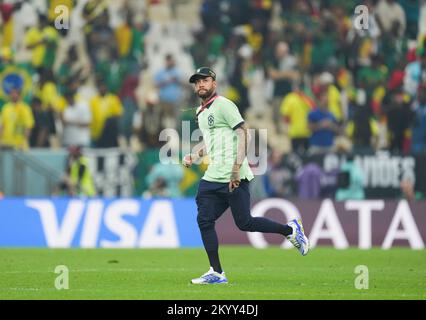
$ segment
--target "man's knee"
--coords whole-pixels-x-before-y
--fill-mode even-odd
[[[214,228],[215,222],[214,220],[210,219],[199,214],[198,214],[197,218],[197,222],[200,230],[206,230]]]
[[[252,231],[253,227],[253,221],[251,217],[250,218],[238,220],[236,222],[237,227],[242,231],[248,232]]]

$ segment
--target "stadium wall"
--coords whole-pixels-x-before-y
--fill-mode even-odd
[[[194,199],[171,200],[167,199],[145,200],[137,198],[110,198],[82,199],[56,198],[7,198],[0,201],[0,247],[39,247],[62,248],[76,247],[85,248],[158,248],[203,247],[196,221],[197,212]],[[373,200],[334,202],[328,199],[320,201],[305,201],[271,198],[253,204],[251,213],[255,216],[264,216],[272,218],[283,223],[295,217],[302,217],[305,228],[313,246],[324,245],[342,249],[352,246],[367,249],[375,246],[387,249],[397,246],[405,246],[414,249],[423,249],[426,236],[426,201],[408,202],[404,200],[395,201]],[[229,209],[218,221],[217,228],[221,244],[231,244],[250,245],[257,248],[265,248],[271,245],[279,245],[284,248],[291,248],[290,244],[278,235],[240,232],[234,225]]]

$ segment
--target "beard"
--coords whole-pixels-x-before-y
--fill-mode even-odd
[[[205,89],[204,92],[205,93],[200,93],[201,89],[200,91],[199,89],[197,93],[200,98],[203,99],[209,98],[214,92],[214,88],[212,88],[209,90]]]

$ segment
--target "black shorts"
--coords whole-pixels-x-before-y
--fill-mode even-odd
[[[249,181],[246,179],[242,179],[240,183],[239,187],[233,190],[233,192],[229,192],[229,183],[222,183],[210,182],[205,180],[201,180],[199,186],[196,200],[198,211],[198,216],[197,220],[213,222],[217,220],[228,208],[230,208],[234,219],[236,223],[245,221],[250,215],[250,202]]]

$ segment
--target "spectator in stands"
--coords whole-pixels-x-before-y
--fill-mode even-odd
[[[21,92],[15,88],[10,91],[10,97],[11,101],[3,106],[0,115],[0,146],[3,148],[8,148],[22,150],[28,150],[30,133],[34,125],[34,118],[30,106],[23,102],[21,98]]]
[[[64,195],[73,196],[88,197],[92,197],[96,195],[96,192],[94,184],[92,175],[90,170],[89,163],[87,158],[83,156],[81,147],[77,146],[70,146],[68,149],[69,153],[67,161],[65,173],[60,182],[58,186],[58,192]]]
[[[407,95],[406,95],[401,89],[387,95],[384,102],[385,112],[387,119],[387,125],[389,133],[389,148],[392,152],[401,153],[408,152],[407,140],[408,134],[408,130],[412,124],[413,116],[410,106],[410,101]]]
[[[14,25],[13,12],[20,10],[24,1],[22,0],[16,1],[13,3],[5,3],[4,0],[0,0],[0,13],[2,20],[2,38],[1,47],[12,47],[14,38]]]
[[[400,61],[404,61],[405,59],[404,55],[408,48],[409,42],[409,38],[402,29],[400,21],[394,20],[389,30],[384,32],[383,33],[380,40],[380,52],[386,53],[384,56],[384,62],[387,67],[391,71],[395,68]],[[387,16],[385,21],[389,21]]]
[[[74,92],[68,91],[65,95],[67,105],[63,113],[61,118],[63,126],[63,137],[62,141],[64,147],[69,147],[75,145],[83,147],[90,147],[90,126],[92,119],[92,115],[88,104],[83,99],[77,100]]]
[[[33,98],[31,105],[34,121],[34,126],[31,131],[30,140],[30,147],[35,148],[46,148],[50,146],[49,139],[49,132],[50,128],[49,123],[49,119],[48,115],[44,109],[43,111],[41,99],[37,98]]]
[[[352,151],[357,154],[360,153],[366,154],[371,153],[377,148],[378,138],[378,126],[377,122],[371,114],[370,110],[365,106],[354,106],[354,112],[353,119],[349,121],[346,128],[346,132],[347,136],[351,139],[352,143]]]
[[[231,88],[235,95],[232,99],[235,101],[242,116],[246,116],[245,115],[246,110],[250,107],[250,103],[247,77],[247,73],[250,67],[251,63],[252,50],[249,44],[246,43],[244,37],[238,37],[239,44],[237,44],[238,49],[236,54],[233,52],[231,53],[232,57],[228,56],[229,60],[228,61],[229,69],[227,70],[228,74],[228,80]]]
[[[263,178],[264,189],[268,197],[284,197],[288,196],[292,194],[291,175],[290,168],[283,165],[283,154],[277,151],[272,149],[269,153],[268,158],[268,163],[267,170]]]
[[[165,198],[170,197],[170,193],[168,189],[167,190],[167,185],[163,177],[157,177],[155,180],[148,185],[148,190],[144,191],[142,195],[143,199],[160,198]]]
[[[294,82],[298,80],[300,76],[298,70],[298,59],[290,53],[289,45],[283,41],[276,43],[274,55],[271,60],[267,64],[268,77],[273,81],[274,85],[273,98],[272,107],[273,105],[273,115],[274,123],[278,132],[282,132],[281,123],[279,115],[282,101],[285,96],[292,91],[292,86]]]
[[[426,84],[422,84],[424,85],[419,86],[418,94],[416,104],[415,102],[414,118],[412,130],[412,134],[411,151],[413,154],[426,155]]]
[[[328,96],[327,92],[321,92],[318,99],[318,103],[317,107],[308,114],[309,129],[311,130],[309,153],[314,154],[322,153],[326,153],[331,151],[333,147],[334,139],[335,135],[340,133],[341,129],[337,122],[337,121],[333,114],[329,111],[328,104]]]
[[[12,48],[8,47],[2,47],[0,50],[0,72],[1,72],[7,67],[11,65],[14,65],[14,54]]]
[[[281,113],[288,127],[288,133],[292,146],[292,151],[303,155],[309,148],[309,138],[311,134],[308,125],[308,115],[314,106],[315,102],[300,89],[296,88],[294,91],[286,95],[283,100],[281,106]]]
[[[421,52],[416,61],[411,62],[407,65],[405,70],[404,85],[404,91],[412,97],[410,98],[414,98],[417,94],[419,85],[426,82],[426,50],[423,49],[423,52]]]
[[[125,19],[124,23],[115,29],[115,34],[118,52],[121,63],[127,63],[131,65],[136,64],[141,65],[144,52],[145,38],[146,33],[149,28],[149,24],[143,21],[143,18],[134,14],[128,6],[130,4],[126,2],[126,6],[123,8]]]
[[[82,81],[88,78],[90,72],[90,68],[88,68],[83,64],[79,58],[77,46],[72,44],[68,50],[64,61],[60,65],[55,77],[57,84],[59,93],[63,94],[69,89],[69,84],[74,82],[78,79]]]
[[[107,86],[102,80],[98,80],[98,94],[90,100],[90,107],[92,116],[91,129],[91,134],[93,146],[97,148],[104,148],[117,147],[119,144],[119,118],[123,112],[122,104],[118,96],[108,92]]]
[[[152,92],[147,95],[145,109],[134,114],[133,125],[134,132],[137,136],[141,144],[146,148],[159,148],[162,146],[163,142],[159,140],[159,136],[161,131],[166,128],[164,121],[164,111],[159,107],[159,103],[158,96],[156,92]]]
[[[346,161],[341,167],[338,179],[338,189],[336,193],[336,201],[353,200],[361,200],[365,199],[364,186],[364,180],[362,171],[354,162],[353,156],[347,156]]]
[[[310,69],[311,73],[316,73],[321,72],[329,68],[333,64],[336,59],[336,54],[338,43],[337,27],[334,20],[332,18],[331,13],[320,17],[317,22],[314,19],[314,26],[308,34],[308,40],[311,44],[310,61]]]
[[[425,1],[410,0],[408,1],[398,1],[403,8],[406,17],[406,21],[407,27],[406,25],[405,35],[410,39],[416,39],[420,33],[421,35],[423,30],[420,30],[419,23],[421,19],[422,15],[422,6],[426,5]]]
[[[55,62],[57,45],[58,45],[58,31],[53,27],[49,25],[47,17],[43,14],[40,13],[38,25],[29,29],[25,35],[25,42],[27,49],[30,49],[32,53],[32,67],[40,74],[47,70],[52,70],[53,66]]]
[[[182,87],[183,75],[180,69],[176,65],[175,59],[171,54],[167,54],[165,58],[165,68],[159,71],[155,75],[155,84],[159,91],[159,99],[160,107],[164,110],[165,116],[168,118],[169,124],[176,129],[177,123],[175,122],[180,120],[180,105],[182,98]]]
[[[206,39],[207,59],[206,63],[199,64],[196,66],[203,65],[214,65],[218,60],[223,52],[225,42],[225,38],[224,37],[218,30],[213,28],[207,36]]]
[[[220,3],[219,1],[211,0],[203,0],[201,5],[200,8],[200,14],[202,23],[205,30],[216,27],[217,24],[219,19],[218,18],[221,14]]]
[[[103,1],[98,1],[99,4],[94,11],[100,14],[94,20],[91,32],[87,35],[89,48],[89,56],[91,60],[92,70],[96,73],[97,77],[101,77],[107,86],[108,90],[114,94],[118,94],[122,84],[125,75],[128,71],[125,64],[120,64],[118,44],[115,35],[114,31],[110,25],[110,14],[106,7],[108,4]],[[102,11],[102,14],[98,12],[98,9]]]
[[[173,198],[180,197],[181,193],[179,185],[183,178],[184,173],[182,165],[178,164],[170,164],[156,163],[152,168],[148,175],[146,177],[146,182],[149,187],[150,192],[145,194],[144,197],[154,196],[169,197]]]
[[[205,36],[205,31],[203,30],[198,30],[193,32],[193,40],[194,40],[189,49],[190,52],[193,60],[193,64],[196,69],[198,66],[207,65],[208,65],[208,47],[207,40],[208,40]]]
[[[314,90],[317,90],[319,92],[326,92],[328,99],[329,110],[334,116],[339,123],[341,123],[345,120],[344,115],[342,108],[341,97],[340,92],[336,85],[334,84],[335,80],[333,75],[329,72],[322,72],[314,81]]]
[[[83,8],[82,14],[84,21],[83,32],[85,36],[87,52],[88,53],[93,68],[95,68],[99,54],[105,53],[105,48],[106,48],[107,52],[109,48],[115,44],[113,31],[109,25],[109,21],[108,2],[105,0],[88,0]]]
[[[30,84],[31,80],[29,72],[15,62],[14,52],[11,47],[4,47],[0,49],[0,72],[1,86],[4,90],[0,90],[0,111],[5,103],[9,100],[10,89],[15,88],[19,89],[23,91],[22,99],[26,102],[28,101],[28,90],[22,90]]]
[[[88,32],[94,31],[92,30],[103,23],[102,17],[108,14],[108,5],[107,1],[103,0],[88,0],[83,8],[83,18],[85,22],[84,30]]]
[[[388,71],[386,67],[383,63],[383,59],[381,55],[371,55],[371,65],[361,68],[357,75],[357,86],[365,90],[366,94],[367,102],[371,109],[375,114],[379,114],[381,111],[381,106],[383,94],[378,95],[377,92],[385,90],[386,80],[388,76]]]
[[[119,128],[120,130],[120,134],[124,137],[126,144],[129,144],[131,137],[133,133],[133,122],[134,116],[138,109],[138,103],[136,95],[136,91],[139,84],[139,74],[129,73],[124,80],[121,90],[119,94],[119,97],[122,102],[123,108],[123,114],[120,118]]]
[[[111,93],[118,94],[122,86],[126,73],[134,72],[138,70],[137,66],[132,66],[123,60],[119,60],[118,48],[113,29],[109,25],[108,21],[105,21],[100,27],[96,28],[96,36],[92,35],[90,36],[95,38],[91,41],[94,48],[91,54],[93,54],[92,61],[92,66],[97,77],[101,77],[107,86],[108,89]]]
[[[379,24],[380,28],[383,33],[390,33],[394,29],[398,30],[398,35],[401,36],[405,33],[406,25],[406,18],[404,10],[398,2],[394,0],[379,0],[375,8],[376,17]]]
[[[297,194],[300,199],[318,199],[321,193],[321,180],[324,175],[323,171],[317,163],[312,162],[306,164],[299,170],[297,172],[295,176],[295,180],[297,181],[298,190],[298,194]]]
[[[392,91],[403,87],[404,84],[405,70],[407,64],[405,60],[406,59],[400,59],[396,64],[392,70],[389,77],[387,85],[387,90]]]
[[[57,135],[56,114],[62,111],[65,106],[64,101],[62,96],[60,96],[55,82],[55,78],[51,69],[44,69],[40,75],[40,80],[34,88],[34,95],[40,99],[42,104],[42,111],[46,114],[48,127],[49,127],[49,145],[53,147],[53,146],[57,147],[59,143]]]

